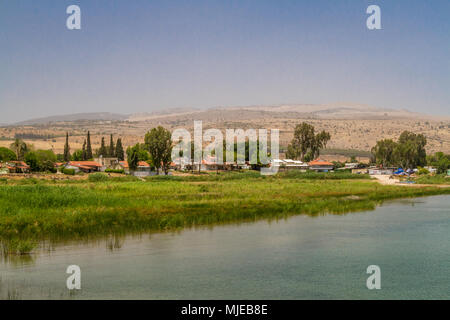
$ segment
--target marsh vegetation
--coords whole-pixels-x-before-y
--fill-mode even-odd
[[[274,176],[263,176],[253,172],[241,173],[209,174],[182,177],[178,176],[160,176],[150,177],[143,181],[113,178],[94,182],[67,181],[60,183],[53,181],[35,180],[8,181],[0,185],[0,236],[2,240],[3,253],[26,253],[33,249],[36,240],[83,239],[124,233],[172,230],[200,225],[228,223],[235,221],[254,221],[260,219],[278,219],[298,214],[317,215],[328,213],[334,214],[373,209],[381,202],[388,199],[443,194],[450,194],[450,188],[437,188],[433,187],[411,188],[384,186],[370,180],[369,176],[340,173],[315,173],[283,172]]]

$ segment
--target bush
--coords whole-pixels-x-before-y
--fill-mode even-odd
[[[425,175],[430,173],[429,170],[425,169],[427,168],[418,167],[418,172],[416,172],[420,175]]]
[[[91,182],[97,182],[108,181],[109,179],[109,178],[106,174],[102,173],[94,173],[89,175],[88,180]]]
[[[122,169],[106,169],[105,172],[108,173],[113,173],[124,174],[124,170]]]
[[[75,175],[75,169],[69,169],[63,168],[62,171],[64,174],[69,175]]]

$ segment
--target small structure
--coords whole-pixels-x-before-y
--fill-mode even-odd
[[[135,176],[141,177],[150,176],[151,174],[151,167],[147,162],[143,161],[139,161],[137,166],[136,170],[131,173]]]
[[[128,161],[119,161],[115,168],[112,169],[120,169],[124,170],[125,175],[126,174],[130,174],[129,166]]]
[[[201,163],[201,171],[211,171],[224,170],[226,169],[226,165],[223,163],[218,163],[215,156],[208,156],[202,160]]]
[[[394,171],[396,168],[389,167],[385,168],[379,167],[369,167],[368,169],[368,173],[371,175],[393,175]]]
[[[317,159],[316,160],[309,162],[309,169],[318,172],[328,172],[333,170],[334,168],[334,164],[325,160]]]
[[[0,175],[9,174],[10,172],[8,166],[6,164],[0,163]]]
[[[273,159],[270,165],[279,169],[291,170],[295,170],[306,171],[309,167],[309,165],[299,160],[285,159]]]
[[[30,173],[31,171],[31,170],[30,166],[23,161],[9,161],[4,164],[8,169],[10,174],[11,173]]]
[[[433,174],[437,172],[437,169],[431,166],[425,166],[424,168],[428,170],[429,172]]]
[[[298,170],[302,170],[307,171],[305,170],[309,168],[309,165],[299,160],[284,159],[284,163],[286,167],[286,169],[290,170],[294,169]]]
[[[173,161],[169,164],[170,169],[179,170],[184,171],[182,170],[186,170],[192,165],[192,161],[187,157],[178,157],[180,158],[173,159]]]
[[[345,169],[355,169],[359,168],[359,163],[355,162],[357,163],[345,163],[344,168]]]
[[[354,168],[356,169],[351,169],[352,174],[366,174],[368,173],[368,169],[366,168]]]
[[[66,169],[74,169],[76,173],[81,172],[89,173],[101,171],[102,165],[94,161],[70,161],[62,167]]]
[[[100,171],[104,171],[107,169],[114,169],[118,166],[119,162],[118,158],[116,157],[106,157],[100,156],[99,158],[95,158],[94,161],[101,165]]]
[[[448,169],[447,172],[447,176],[450,176],[450,169]]]

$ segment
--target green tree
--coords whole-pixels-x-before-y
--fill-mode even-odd
[[[93,158],[92,148],[91,145],[90,132],[88,131],[87,135],[86,154],[86,160],[94,159]]]
[[[83,150],[76,150],[72,155],[72,160],[75,161],[84,161],[83,154]]]
[[[128,147],[126,153],[127,153],[127,157],[129,160],[134,149],[135,150],[136,150],[138,161],[144,161],[149,162],[150,158],[150,154],[148,152],[145,148],[146,148],[144,144],[140,144],[138,143],[134,146],[132,146]]]
[[[400,136],[398,141],[396,150],[395,151],[395,155],[398,161],[398,164],[404,168],[414,168],[418,166],[422,166],[426,165],[426,152],[425,147],[427,143],[427,140],[425,136],[421,134],[416,134],[408,131],[404,131]]]
[[[131,171],[135,171],[137,168],[139,161],[138,147],[135,146],[130,149],[130,155],[128,159],[128,164]]]
[[[0,161],[12,161],[16,159],[17,158],[15,153],[11,150],[7,148],[3,147],[0,147]]]
[[[55,171],[55,163],[57,158],[52,150],[38,150],[34,151],[27,152],[25,156],[25,162],[29,165],[31,170],[35,172],[44,172],[48,171],[53,172]]]
[[[114,157],[115,155],[115,148],[113,140],[113,136],[111,133],[110,137],[110,141],[108,156],[110,157]]]
[[[66,141],[64,147],[64,161],[66,162],[70,161],[71,157],[70,153],[69,138],[68,132],[66,132]]]
[[[446,171],[450,169],[450,156],[448,153],[447,155],[442,152],[437,152],[433,155],[431,155],[427,157],[427,164],[436,168],[437,172],[437,173],[442,174],[448,172]]]
[[[378,143],[373,147],[371,151],[375,159],[375,161],[378,165],[382,165],[384,167],[397,165],[397,161],[395,157],[395,151],[397,148],[397,143],[390,139],[384,139],[376,142]]]
[[[331,136],[327,131],[322,131],[316,135],[314,126],[304,122],[297,125],[294,130],[294,136],[291,142],[288,146],[286,154],[286,157],[294,159],[299,159],[303,161],[307,161],[312,160],[320,155],[320,150],[326,147],[326,145],[331,138]]]
[[[124,151],[122,143],[121,138],[118,138],[116,143],[115,156],[116,157],[117,157],[119,161],[123,161],[124,159]]]
[[[10,149],[14,152],[16,156],[16,160],[20,161],[23,160],[25,155],[29,148],[28,147],[24,141],[20,139],[16,139],[10,146]]]
[[[157,126],[159,127],[153,129],[145,135],[145,144],[150,154],[152,162],[157,171],[158,175],[160,167],[167,174],[170,162],[171,162],[171,154],[173,145],[170,131],[166,129],[161,126]]]
[[[82,147],[82,161],[86,161],[88,159],[87,156],[86,145],[86,141],[85,139]]]
[[[30,166],[30,170],[33,172],[35,172],[39,171],[39,166],[37,156],[35,152],[33,151],[26,153],[24,160]]]
[[[38,161],[39,169],[39,171],[47,171],[54,172],[55,170],[55,163],[57,159],[56,156],[52,150],[37,150],[36,153]]]
[[[101,146],[97,151],[97,156],[100,156],[105,157],[109,154],[108,153],[107,149],[105,145],[105,141],[104,137],[102,137],[101,142]]]

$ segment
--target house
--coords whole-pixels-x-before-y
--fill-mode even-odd
[[[271,166],[288,170],[296,169],[295,170],[305,171],[309,168],[308,164],[298,160],[284,159],[285,160],[277,159],[273,159],[271,162]]]
[[[130,174],[129,165],[128,166],[128,161],[119,161],[118,164],[112,169],[120,169],[124,170],[125,175],[126,174]]]
[[[359,168],[359,163],[355,162],[356,163],[345,163],[344,168],[345,169],[355,169]]]
[[[31,171],[31,169],[29,165],[22,161],[9,161],[5,164],[9,171],[9,173],[30,173]]]
[[[143,177],[151,175],[151,167],[147,162],[143,161],[139,161],[137,165],[137,168],[132,173],[134,176]]]
[[[107,169],[115,169],[117,166],[119,162],[118,158],[116,157],[105,157],[101,156],[98,158],[94,158],[94,161],[101,165],[100,171],[104,171]]]
[[[8,166],[6,164],[0,163],[0,175],[9,174],[10,172]]]
[[[396,169],[397,168],[389,167],[384,168],[376,167],[369,167],[368,169],[368,173],[371,175],[393,175],[393,174]]]
[[[325,160],[317,159],[316,160],[309,162],[309,169],[318,172],[328,172],[333,170],[334,168],[334,164]]]
[[[76,173],[81,172],[89,173],[93,172],[97,172],[101,171],[102,165],[98,163],[95,161],[70,161],[63,166],[66,169],[74,169]]]
[[[186,170],[192,165],[192,161],[187,157],[178,157],[180,158],[175,158],[169,165],[170,168],[176,170]]]
[[[309,166],[308,164],[298,160],[284,159],[284,163],[287,170],[292,169],[302,170],[307,171],[305,170],[309,168]]]
[[[230,166],[224,163],[218,163],[215,156],[206,156],[201,162],[201,171],[210,171],[225,170]],[[246,167],[246,163],[242,163],[244,164],[238,164],[237,167]]]

